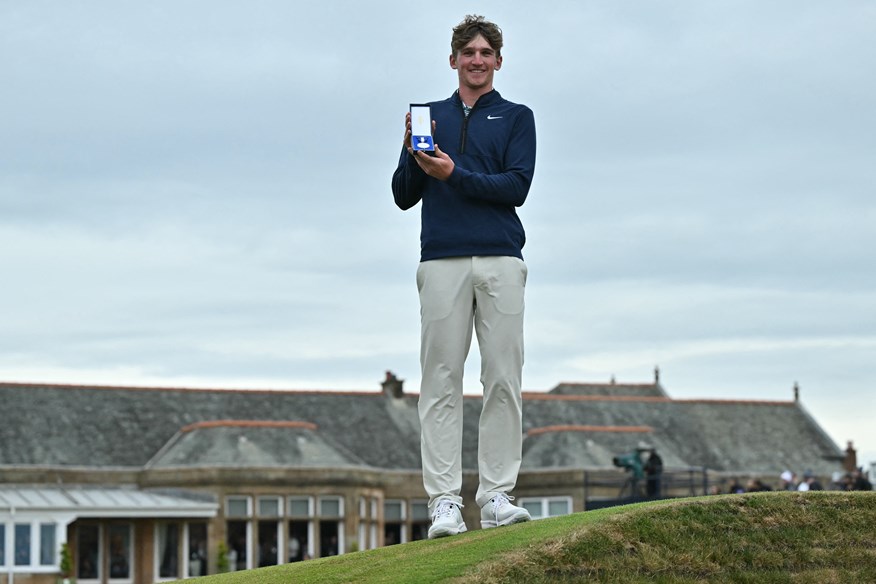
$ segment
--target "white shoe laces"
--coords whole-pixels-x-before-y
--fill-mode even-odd
[[[501,493],[494,496],[490,501],[492,506],[491,509],[494,516],[498,518],[498,513],[500,508],[514,500],[514,496],[509,496],[503,493]]]
[[[457,506],[461,507],[462,506],[445,499],[440,501],[437,505],[432,515],[433,522],[440,518],[451,518],[454,513],[454,507]]]

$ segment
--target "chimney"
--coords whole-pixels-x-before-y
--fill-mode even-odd
[[[845,456],[843,461],[843,465],[844,469],[848,472],[854,472],[857,468],[857,457],[856,450],[854,449],[852,441],[848,441],[848,445],[845,451]]]
[[[659,366],[655,366],[654,373],[654,381],[655,385],[659,385],[660,381],[660,371]]]
[[[388,370],[387,369],[385,379],[381,384],[383,393],[394,398],[399,398],[403,397],[403,386],[404,380],[398,379],[394,373]]]
[[[794,398],[794,402],[799,402],[799,384],[795,381],[793,388]]]

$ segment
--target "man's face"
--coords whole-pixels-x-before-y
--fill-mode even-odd
[[[483,36],[478,35],[455,54],[450,56],[450,66],[458,72],[460,87],[465,87],[472,90],[479,91],[492,89],[494,72],[500,69],[503,57],[497,55],[495,51]]]

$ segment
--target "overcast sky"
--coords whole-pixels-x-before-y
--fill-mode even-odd
[[[803,405],[842,448],[853,439],[863,462],[876,461],[876,55],[876,4],[865,0],[821,2],[741,0],[729,2],[466,2],[104,1],[54,2],[0,0],[0,379],[7,381],[210,387],[376,390],[387,368],[418,390],[419,311],[414,277],[419,251],[419,206],[405,213],[394,207],[390,189],[408,103],[444,99],[457,85],[448,63],[450,31],[466,14],[478,11],[505,30],[504,64],[494,83],[503,96],[535,110],[539,144],[535,181],[521,213],[528,234],[525,390],[548,390],[560,382],[650,382],[657,364],[667,393],[676,398],[791,400],[798,381]],[[469,357],[466,392],[479,392],[477,346]]]

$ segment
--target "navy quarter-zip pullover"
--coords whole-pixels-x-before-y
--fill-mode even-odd
[[[422,200],[421,221],[421,261],[459,256],[512,256],[522,259],[522,249],[525,243],[525,231],[515,210],[526,200],[534,174],[536,151],[536,133],[533,113],[528,107],[505,100],[497,91],[493,90],[479,98],[466,118],[458,91],[446,100],[430,103],[432,116],[436,123],[434,142],[454,161],[455,167],[447,182],[427,176],[403,147],[392,181],[393,196],[398,207],[406,211]]]

